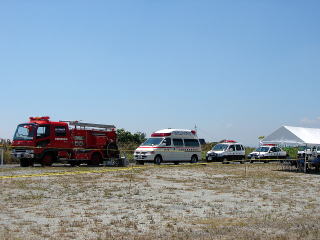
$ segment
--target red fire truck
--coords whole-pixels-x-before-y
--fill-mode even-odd
[[[111,125],[94,124],[75,121],[62,121],[56,122],[50,121],[50,117],[31,117],[28,123],[19,124],[14,135],[12,146],[13,146],[12,155],[20,160],[20,165],[23,167],[31,166],[35,163],[39,163],[45,166],[49,166],[56,162],[68,163],[72,165],[79,165],[83,163],[90,165],[98,165],[104,162],[111,161],[116,165],[123,164],[117,145],[117,135],[115,130],[115,126]]]

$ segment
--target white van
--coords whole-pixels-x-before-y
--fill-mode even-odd
[[[274,144],[266,144],[259,147],[249,154],[247,157],[250,161],[251,163],[255,161],[257,158],[257,160],[262,159],[284,159],[288,157],[288,156],[287,152],[278,147]],[[269,161],[263,161],[266,163]]]
[[[184,162],[188,161],[189,162],[194,163],[201,159],[201,147],[197,136],[195,130],[175,129],[165,129],[154,132],[142,145],[135,150],[134,154],[134,158],[137,164],[143,164],[146,162],[153,162],[156,164],[160,164],[163,162],[173,162],[177,164],[182,161]]]
[[[229,161],[233,161],[237,160],[241,163],[245,163],[245,149],[243,145],[233,140],[226,140],[221,143],[217,144],[209,151],[208,151],[206,155],[206,159],[208,162],[213,161],[221,161],[226,163]]]

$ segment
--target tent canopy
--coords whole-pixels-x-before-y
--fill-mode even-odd
[[[267,144],[282,144],[303,145],[320,145],[320,129],[316,128],[309,128],[297,127],[287,126],[283,126],[278,129],[262,140],[262,143]]]

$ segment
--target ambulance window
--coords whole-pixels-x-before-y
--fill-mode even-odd
[[[200,145],[199,146],[199,141],[195,139],[184,139],[185,146],[188,147],[186,146],[195,147],[199,147]]]
[[[183,140],[181,139],[173,139],[173,145],[176,146],[183,146]]]
[[[56,126],[55,129],[55,136],[63,137],[66,136],[66,127],[62,126]]]
[[[39,126],[37,130],[37,138],[42,138],[50,136],[50,126],[48,125],[41,125],[43,126]]]
[[[237,151],[241,151],[242,149],[241,150],[241,145],[236,145],[236,149]]]
[[[165,138],[166,147],[167,146],[171,146],[171,138]]]

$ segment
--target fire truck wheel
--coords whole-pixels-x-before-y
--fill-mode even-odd
[[[102,161],[102,158],[100,154],[98,153],[94,153],[91,157],[90,162],[89,160],[88,165],[94,166],[98,166]]]
[[[154,160],[154,163],[158,165],[160,165],[162,161],[162,159],[161,155],[157,155]]]
[[[69,164],[72,166],[70,167],[80,166],[81,163],[79,162],[70,161]]]
[[[109,143],[106,148],[106,154],[108,158],[119,158],[120,152],[119,154],[118,146],[114,143]]]
[[[54,158],[53,154],[49,153],[46,153],[43,157],[41,161],[42,166],[51,166],[53,162]]]
[[[31,164],[30,163],[29,159],[20,159],[20,166],[23,167],[27,167]]]

